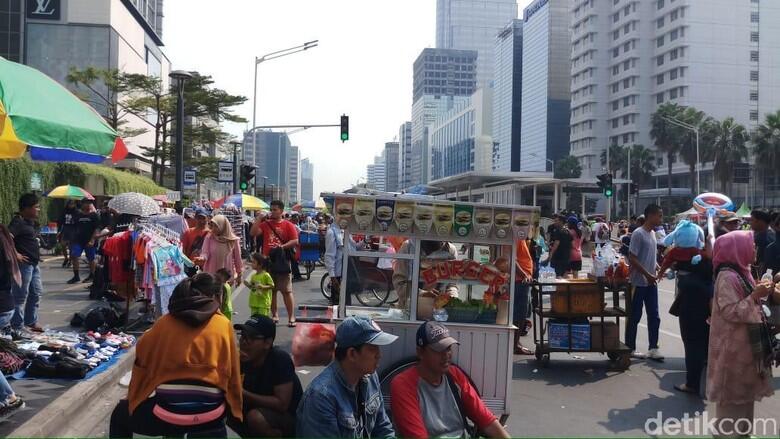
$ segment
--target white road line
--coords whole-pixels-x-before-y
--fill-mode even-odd
[[[668,331],[661,329],[659,329],[659,332],[677,339],[681,340],[681,336],[678,334]],[[639,326],[646,328],[648,328],[647,324],[639,323],[638,327]]]

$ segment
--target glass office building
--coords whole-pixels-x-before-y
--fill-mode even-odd
[[[495,58],[493,136],[495,146],[492,153],[492,167],[493,171],[507,172],[520,170],[522,83],[522,47],[523,43],[522,20],[514,20],[496,37]]]

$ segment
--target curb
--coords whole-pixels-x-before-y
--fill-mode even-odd
[[[8,437],[20,438],[39,437],[54,437],[58,436],[57,432],[67,427],[72,419],[84,408],[90,406],[94,396],[102,392],[112,385],[116,384],[121,376],[131,370],[135,357],[135,345],[124,354],[113,367],[89,380],[78,383],[69,389],[40,411],[17,429],[10,433]]]

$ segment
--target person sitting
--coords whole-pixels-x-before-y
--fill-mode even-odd
[[[301,384],[296,374],[292,359],[288,353],[275,347],[276,326],[270,317],[263,315],[255,315],[243,324],[237,324],[233,327],[240,332],[240,355],[243,378],[243,408],[244,418],[243,423],[230,420],[229,426],[243,437],[295,437],[295,413],[303,392]]]
[[[386,333],[373,321],[364,317],[350,316],[337,327],[335,359],[308,387],[298,407],[296,432],[299,437],[355,438],[359,437],[384,438],[396,436],[384,406],[379,380],[376,370],[381,357],[380,346],[388,345],[397,340],[397,336]]]
[[[414,438],[443,437],[466,437],[467,418],[474,422],[480,434],[487,437],[500,438],[511,437],[498,420],[486,406],[464,372],[457,367],[452,367],[452,347],[459,343],[442,323],[429,321],[422,324],[418,329],[416,334],[418,363],[416,367],[409,368],[394,378],[391,383],[391,411],[399,437]]]
[[[218,311],[220,305],[217,300],[220,285],[210,274],[202,273],[184,280],[175,288],[169,303],[169,313],[161,317],[140,339],[136,347],[136,356],[128,392],[128,398],[119,402],[111,415],[109,438],[131,438],[134,432],[148,436],[177,436],[194,431],[208,431],[211,437],[226,437],[224,416],[227,411],[240,422],[243,418],[241,378],[239,364],[239,355],[230,321]],[[177,408],[187,405],[187,410],[183,412]]]

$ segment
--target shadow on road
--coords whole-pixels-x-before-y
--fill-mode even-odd
[[[600,359],[596,356],[580,359],[567,359],[563,353],[552,358],[549,367],[545,368],[532,357],[525,357],[528,359],[516,361],[513,365],[513,380],[526,380],[543,381],[549,386],[577,387],[609,379],[624,372],[613,368],[605,355]]]

